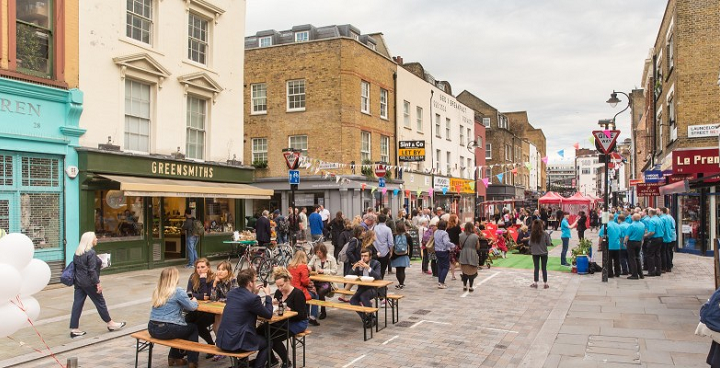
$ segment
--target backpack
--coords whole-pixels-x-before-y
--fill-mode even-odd
[[[395,242],[393,250],[393,254],[400,256],[409,254],[408,253],[408,246],[407,239],[405,235],[406,234],[395,235]]]
[[[71,261],[63,270],[60,277],[60,281],[65,285],[67,286],[71,286],[74,284],[75,272],[75,267],[74,262]]]
[[[434,237],[431,237],[425,245],[425,248],[428,253],[435,253],[434,246]]]
[[[712,295],[708,301],[701,307],[700,312],[700,321],[706,325],[710,329],[716,332],[720,330],[720,289],[717,289]]]
[[[347,253],[349,248],[350,243],[354,240],[358,241],[357,240],[356,238],[352,238],[351,240],[344,244],[338,255],[338,259],[336,259],[340,262],[346,263],[349,261]]]
[[[205,230],[203,222],[199,220],[195,219],[194,218],[192,225],[192,232],[194,236],[204,236],[205,232]]]
[[[282,220],[278,219],[276,219],[276,231],[282,234],[285,234],[289,232],[289,225],[287,220],[283,217],[282,216]]]

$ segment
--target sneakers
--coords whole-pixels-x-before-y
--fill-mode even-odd
[[[469,289],[465,286],[463,286],[463,291],[467,291]]]
[[[318,321],[315,319],[309,319],[308,322],[309,324],[314,326],[318,326],[320,325]]]
[[[395,289],[396,289],[400,290],[404,288],[405,285],[395,285]]]
[[[447,289],[447,286],[444,284],[439,284],[438,287],[438,289]]]
[[[424,271],[425,274],[432,275],[432,272],[430,271]]]
[[[544,284],[544,287],[542,288],[547,289],[549,288],[549,285],[548,284]]]
[[[70,333],[70,337],[73,338],[85,335],[87,333],[84,331],[71,331]]]
[[[473,292],[474,290],[473,286],[472,288],[471,286],[469,289],[470,292]]]

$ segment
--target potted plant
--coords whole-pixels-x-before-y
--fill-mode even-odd
[[[268,162],[266,161],[254,161],[251,165],[257,169],[264,169],[268,167]]]

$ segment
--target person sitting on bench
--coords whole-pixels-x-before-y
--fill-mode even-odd
[[[273,306],[270,287],[256,284],[256,273],[252,268],[238,272],[237,280],[239,287],[228,291],[226,304],[216,338],[216,346],[227,351],[258,351],[257,357],[254,362],[253,367],[260,368],[266,365],[269,347],[264,336],[258,333],[255,326],[258,316],[267,319],[273,318]],[[264,306],[257,294],[262,289],[265,295],[265,301]]]
[[[358,276],[368,276],[372,277],[376,280],[381,279],[380,266],[380,262],[371,258],[370,250],[366,248],[361,251],[361,260],[354,264],[353,267],[354,274]],[[372,307],[372,300],[377,296],[377,288],[369,286],[358,285],[356,293],[351,297],[350,302],[351,305],[361,305],[367,307]],[[374,315],[358,312],[366,328],[370,328],[376,323]]]

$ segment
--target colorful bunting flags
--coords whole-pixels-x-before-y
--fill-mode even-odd
[[[564,149],[559,151],[558,150],[558,154],[559,156],[564,158]]]
[[[577,150],[579,149],[579,144],[577,141],[574,145],[573,143],[573,147]]]
[[[487,188],[489,185],[489,183],[490,179],[488,178],[483,178],[482,181],[485,187]]]
[[[443,187],[442,190],[443,195],[447,194],[449,188],[447,187]]]
[[[549,159],[548,156],[546,156],[541,159],[543,163],[547,164]]]
[[[499,182],[501,182],[502,184],[504,175],[503,173],[499,173],[501,174],[497,174],[496,177],[498,178]]]

